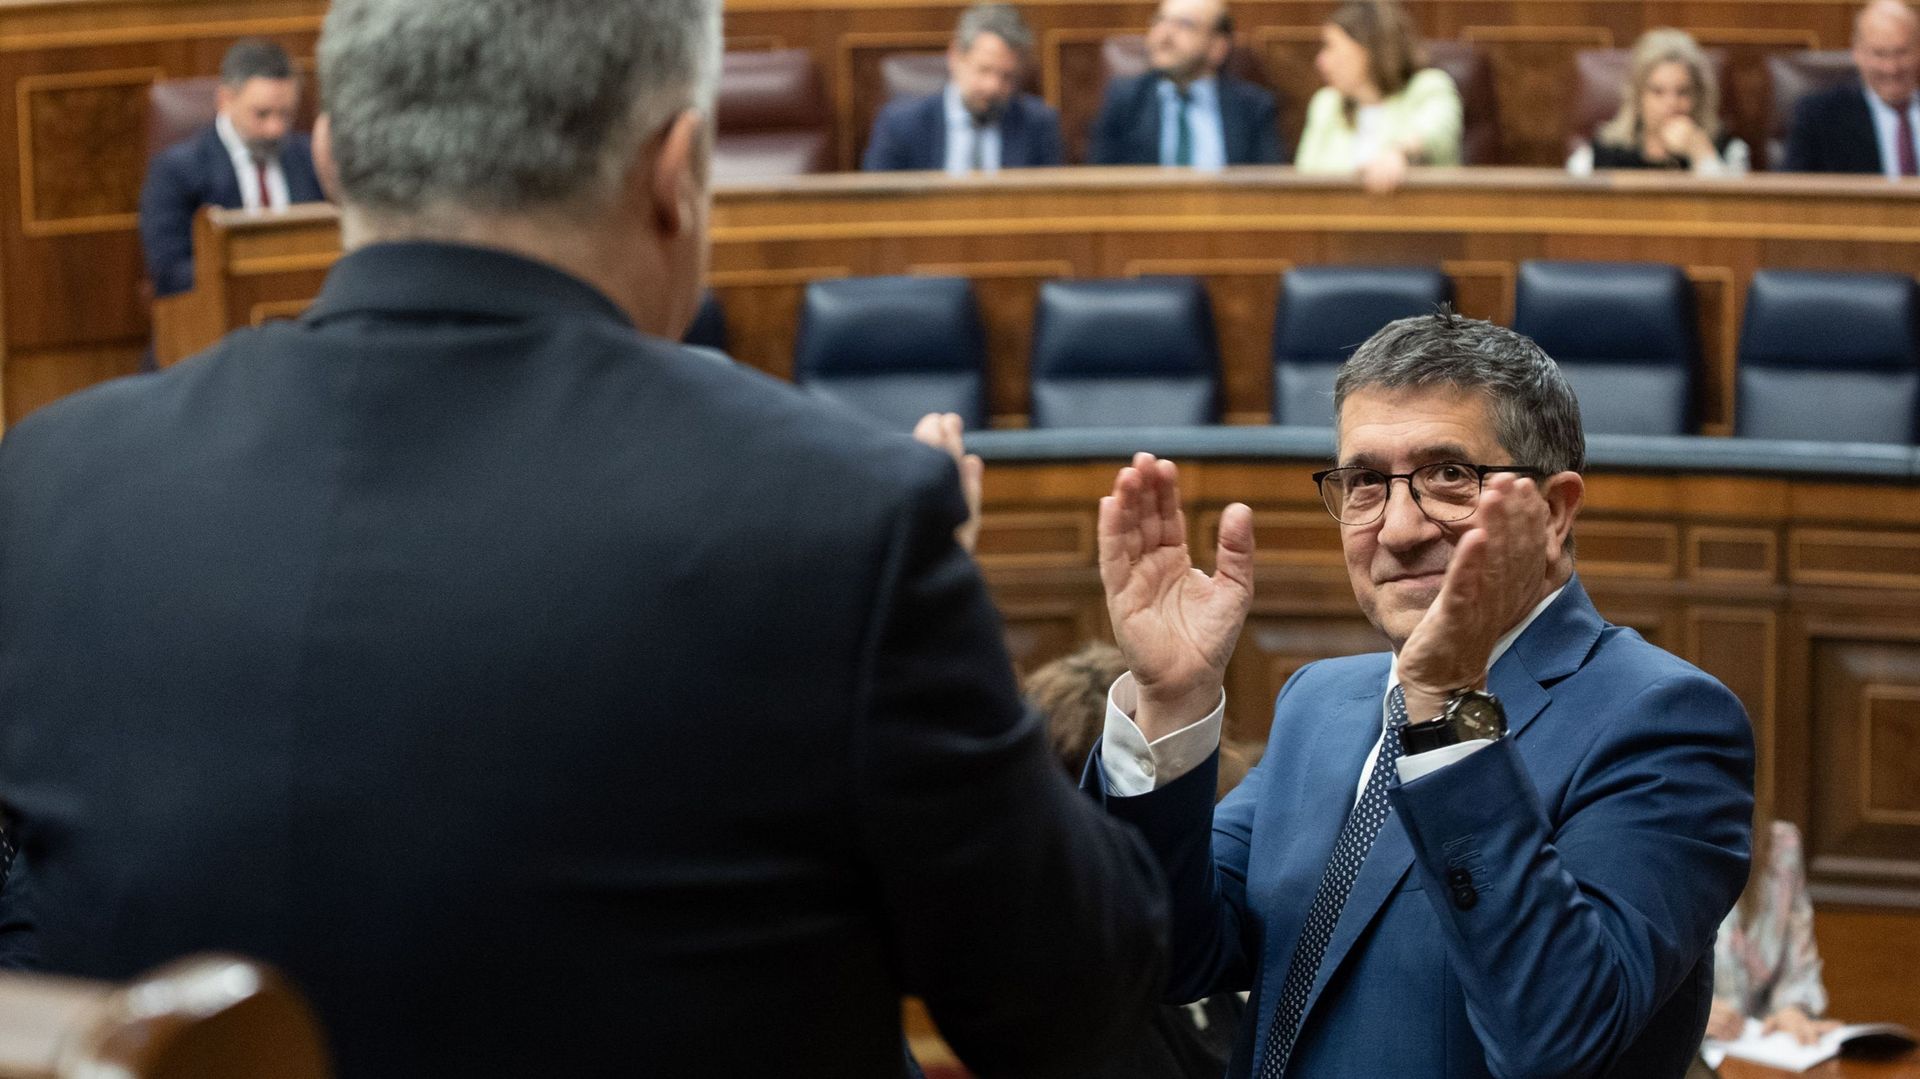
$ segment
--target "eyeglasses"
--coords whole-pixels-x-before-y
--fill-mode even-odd
[[[1351,466],[1323,470],[1312,475],[1328,512],[1343,525],[1368,525],[1384,516],[1394,480],[1407,480],[1414,503],[1428,519],[1445,525],[1467,519],[1474,513],[1487,474],[1509,472],[1539,478],[1547,474],[1541,468],[1519,465],[1482,465],[1442,460],[1405,473],[1391,474],[1365,467]]]

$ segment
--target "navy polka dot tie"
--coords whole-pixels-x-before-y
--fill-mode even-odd
[[[1273,1019],[1268,1029],[1259,1079],[1279,1079],[1284,1076],[1297,1038],[1308,997],[1341,912],[1373,842],[1389,811],[1386,789],[1401,751],[1399,726],[1407,721],[1403,689],[1396,684],[1388,696],[1389,721],[1372,771],[1335,844],[1289,964]]]

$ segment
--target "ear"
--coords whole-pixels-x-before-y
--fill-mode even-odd
[[[697,201],[704,198],[707,184],[708,151],[705,118],[697,109],[685,109],[676,116],[660,138],[649,175],[648,192],[652,215],[662,237],[678,236],[691,226]]]
[[[323,192],[329,201],[337,204],[341,202],[337,165],[334,158],[331,142],[331,131],[330,114],[322,113],[316,119],[310,138],[311,152],[315,171]]]
[[[1584,478],[1577,472],[1567,471],[1545,478],[1541,485],[1541,492],[1548,505],[1548,565],[1558,565],[1571,547],[1575,519],[1584,501]]]

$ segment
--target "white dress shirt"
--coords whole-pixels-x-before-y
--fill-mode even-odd
[[[1001,132],[999,124],[977,125],[965,106],[955,85],[949,81],[943,92],[946,122],[946,143],[944,167],[947,174],[960,175],[971,171],[975,141],[979,141],[981,172],[997,172],[1001,165]]]
[[[1883,175],[1891,179],[1900,179],[1898,152],[1898,112],[1870,89],[1863,86],[1862,90],[1874,123]],[[1916,162],[1920,162],[1920,95],[1910,99],[1906,107],[1911,131],[1916,140]]]
[[[245,209],[254,210],[262,209],[260,198],[259,166],[227,115],[221,112],[215,120],[215,128],[232,161]],[[291,204],[290,193],[281,163],[276,157],[265,164],[268,194],[272,200],[267,209],[284,209]]]
[[[1111,687],[1101,749],[1107,792],[1120,797],[1144,794],[1175,781],[1205,761],[1218,747],[1224,714],[1224,698],[1204,719],[1149,743],[1131,716],[1137,710],[1138,688],[1130,672],[1122,675]],[[1474,739],[1422,753],[1402,756],[1396,765],[1401,783],[1408,783],[1465,757],[1492,742],[1485,739]],[[1386,699],[1398,681],[1396,655],[1381,695],[1381,732],[1362,765],[1355,788],[1356,802],[1376,761],[1390,718]],[[1488,669],[1564,590],[1564,585],[1542,600],[1525,618],[1496,642],[1488,661]],[[1412,717],[1415,722],[1433,717]]]
[[[1225,168],[1227,162],[1217,80],[1210,77],[1189,83],[1186,111],[1189,128],[1192,165],[1195,169],[1217,171]],[[1162,165],[1174,165],[1177,153],[1179,97],[1171,81],[1163,78],[1158,83],[1161,113],[1160,161]]]

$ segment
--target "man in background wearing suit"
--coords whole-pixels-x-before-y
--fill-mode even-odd
[[[1788,134],[1784,170],[1800,172],[1879,173],[1893,179],[1920,175],[1920,33],[1920,20],[1903,0],[1872,0],[1856,17],[1851,51],[1860,79],[1805,96],[1796,107]]]
[[[255,209],[281,209],[293,203],[320,201],[323,197],[315,172],[307,137],[293,130],[301,90],[290,60],[278,43],[250,37],[236,42],[222,59],[216,121],[192,137],[161,152],[152,161],[141,194],[139,224],[148,273],[158,297],[189,291],[193,285],[192,220],[202,206]]]
[[[901,1075],[900,996],[919,995],[960,1057],[984,1075],[1068,1075],[1145,1017],[1165,973],[1165,901],[1145,846],[1060,776],[1039,723],[1023,712],[982,577],[953,536],[967,512],[953,461],[771,379],[674,344],[697,307],[707,255],[710,123],[720,52],[720,0],[334,0],[318,48],[346,250],[306,317],[239,332],[164,374],[103,385],[41,409],[0,441],[0,791],[38,897],[38,949],[49,970],[118,979],[188,951],[236,950],[279,964],[314,1000],[342,1076]]]
[[[1218,169],[1228,165],[1285,163],[1287,156],[1279,142],[1276,99],[1270,92],[1233,77],[1222,69],[1232,46],[1233,23],[1224,0],[1162,0],[1145,39],[1151,70],[1138,76],[1115,80],[1108,88],[1092,133],[1091,164],[1153,164]]]
[[[939,93],[888,102],[878,116],[861,165],[868,171],[941,169],[953,174],[1007,168],[1060,166],[1064,158],[1057,114],[1042,99],[1018,90],[1031,54],[1032,34],[1013,6],[987,2],[968,8],[962,15],[946,56],[949,80]]]
[[[1557,1075],[1679,1079],[1697,1047],[1709,1012],[1714,928],[1740,892],[1747,870],[1753,758],[1752,734],[1740,704],[1717,680],[1599,616],[1574,573],[1573,525],[1582,501],[1584,449],[1577,404],[1558,368],[1529,340],[1501,327],[1445,314],[1393,322],[1361,347],[1341,371],[1336,389],[1338,466],[1314,477],[1339,530],[1358,604],[1393,651],[1310,663],[1280,691],[1263,760],[1211,813],[1226,666],[1251,600],[1252,521],[1244,504],[1223,512],[1215,575],[1192,570],[1174,466],[1141,453],[1100,507],[1100,563],[1116,634],[1132,670],[1111,691],[1107,727],[1088,785],[1149,836],[1175,891],[1173,1000],[1195,999],[1227,988],[1252,990],[1231,1075],[1315,1077]]]

